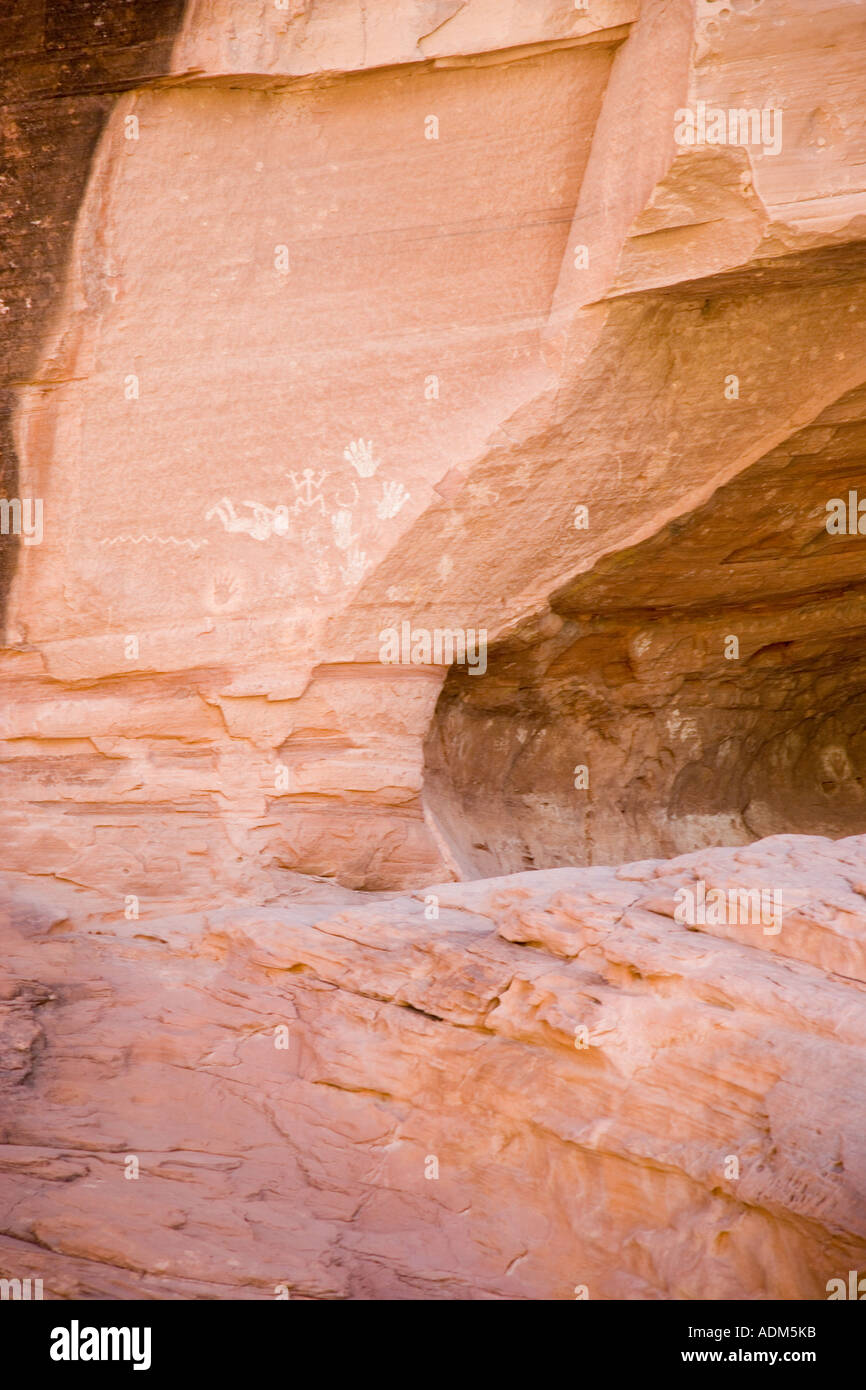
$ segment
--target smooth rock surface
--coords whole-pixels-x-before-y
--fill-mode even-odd
[[[9,868],[55,872],[115,895],[144,878],[165,906],[187,901],[205,878],[279,886],[287,870],[329,875],[352,888],[403,888],[443,877],[671,853],[788,830],[843,834],[862,829],[860,667],[836,680],[838,646],[863,642],[861,548],[824,531],[826,501],[856,477],[862,444],[866,288],[862,62],[866,40],[856,4],[771,0],[752,7],[608,0],[582,13],[573,6],[405,3],[387,25],[358,5],[201,3],[162,19],[173,45],[136,46],[164,76],[116,98],[94,152],[62,286],[36,363],[17,384],[14,424],[21,494],[45,499],[44,539],[18,548],[0,678],[9,712],[2,744]],[[496,679],[479,682],[456,669],[434,720],[444,667],[382,666],[381,633],[401,627],[486,631]],[[781,114],[749,145],[677,143],[681,113],[700,104]],[[498,693],[511,642],[567,618],[551,692],[547,649],[516,670],[532,711]],[[555,708],[562,749],[503,788],[499,762],[517,728],[532,732],[525,763]],[[605,803],[611,774],[632,810],[586,811],[571,802],[569,766],[591,763]],[[855,719],[791,740],[831,688]],[[463,725],[496,698],[510,727],[488,729],[488,759]],[[742,642],[741,675],[726,682],[719,654],[730,632]],[[789,711],[756,728],[752,702]]]

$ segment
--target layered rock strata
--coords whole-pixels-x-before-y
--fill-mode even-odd
[[[105,919],[92,895],[28,897],[19,885],[4,902],[3,1094],[0,1273],[42,1279],[48,1298],[814,1299],[865,1259],[864,1047],[865,841],[782,836],[751,846],[609,868],[550,870],[378,899],[309,883],[282,909],[221,905],[206,913],[119,924]],[[683,890],[696,896],[763,892],[782,912],[708,924],[678,923]]]

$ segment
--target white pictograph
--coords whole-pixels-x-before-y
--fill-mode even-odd
[[[99,544],[103,546],[115,546],[119,544],[129,544],[138,545],[143,543],[164,545],[173,545],[181,548],[186,547],[195,550],[208,544],[207,539],[195,541],[191,539],[179,538],[172,536],[165,537],[146,534],[134,536],[130,534],[122,534],[115,537],[101,539]]]
[[[347,481],[325,468],[308,467],[284,472],[292,487],[291,500],[273,507],[251,500],[236,504],[226,495],[206,512],[206,520],[218,519],[226,533],[246,535],[259,542],[274,536],[293,536],[293,570],[299,560],[320,594],[330,593],[337,581],[337,569],[345,586],[355,587],[374,564],[363,547],[372,522],[375,535],[380,535],[373,518],[386,522],[396,517],[412,497],[401,482],[383,479],[365,486],[364,480],[373,478],[379,467],[372,440],[360,438],[349,441],[342,456],[355,472]],[[223,586],[210,599],[217,606],[233,604],[236,592],[234,585]],[[176,542],[196,547],[209,542]]]
[[[340,573],[345,585],[352,587],[360,582],[366,572],[368,565],[366,553],[353,546],[347,557],[347,565],[340,565]]]
[[[376,503],[376,514],[381,519],[390,519],[397,515],[405,504],[410,500],[410,495],[406,492],[402,483],[382,480],[382,496]]]
[[[323,482],[330,474],[325,470],[321,470],[317,475],[312,468],[305,468],[302,473],[300,481],[294,471],[285,474],[291,480],[295,491],[295,498],[291,508],[296,515],[301,509],[310,510],[314,507],[318,507],[322,515],[326,515],[326,505],[324,495],[321,491]]]
[[[360,495],[357,484],[354,479],[350,479],[350,486],[354,495],[347,499],[335,494],[335,502],[338,508],[345,509],[351,509],[360,500]]]
[[[227,497],[223,497],[206,515],[206,521],[216,516],[221,522],[225,531],[247,533],[255,540],[267,540],[272,534],[285,535],[289,528],[288,510],[284,505],[271,508],[254,501],[244,501],[241,505],[250,508],[252,515],[246,516],[237,514],[233,502]]]
[[[354,467],[360,477],[369,477],[375,474],[379,465],[373,456],[373,442],[360,439],[351,441],[343,453],[344,459]]]
[[[343,508],[334,513],[331,518],[335,546],[342,551],[347,550],[360,538],[352,532],[353,518],[350,510]]]

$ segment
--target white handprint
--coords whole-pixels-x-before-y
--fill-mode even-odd
[[[410,495],[405,490],[402,483],[391,481],[383,481],[382,497],[376,502],[376,511],[379,519],[388,519],[397,515],[405,504],[410,500]]]
[[[331,516],[331,521],[334,534],[334,543],[339,550],[347,550],[354,542],[358,540],[358,536],[352,533],[352,513],[346,509],[341,509]]]
[[[346,566],[340,566],[340,572],[344,582],[348,586],[353,586],[361,581],[368,567],[366,553],[359,550],[357,546],[353,546],[348,556]]]
[[[359,440],[352,440],[344,451],[343,456],[356,470],[360,477],[368,477],[374,475],[379,465],[373,457],[373,448],[372,441]]]

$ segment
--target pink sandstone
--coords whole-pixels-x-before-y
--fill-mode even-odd
[[[176,0],[94,16],[79,0],[66,12],[0,17],[0,92],[11,151],[3,196],[10,269],[0,285],[0,447],[5,495],[44,500],[44,534],[35,545],[1,536],[0,758],[3,766],[0,1274],[42,1276],[52,1297],[109,1297],[514,1298],[812,1298],[866,1258],[863,948],[866,883],[866,597],[861,536],[829,533],[826,504],[862,485],[866,440],[866,32],[861,4],[834,0],[443,0]],[[675,920],[677,892],[697,883],[781,893],[782,927]],[[485,631],[485,667],[382,663],[381,633],[410,628]],[[683,111],[781,112],[780,145],[680,142]]]
[[[274,1297],[282,1284],[293,1298],[572,1298],[580,1285],[594,1298],[819,1298],[838,1272],[861,1267],[866,1253],[864,1112],[866,841],[788,836],[745,849],[718,850],[622,867],[550,870],[377,898],[319,886],[280,907],[222,905],[204,913],[117,925],[90,894],[6,897],[4,947],[10,974],[3,1007],[3,1083],[11,1098],[0,1155],[4,1195],[0,1266],[42,1277],[51,1297]],[[752,925],[691,929],[674,921],[676,887],[701,879],[715,886],[773,884],[782,891],[786,921],[778,937]],[[438,895],[438,920],[424,917],[430,893]],[[125,1180],[130,1155],[138,1160],[139,1178]]]

